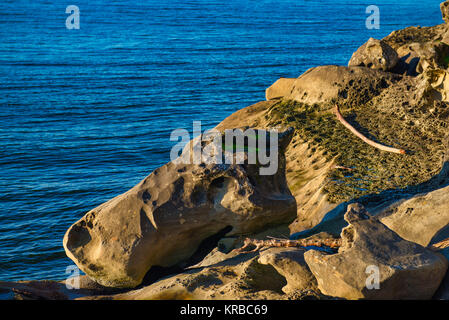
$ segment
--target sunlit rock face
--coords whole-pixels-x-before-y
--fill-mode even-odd
[[[349,299],[430,299],[438,288],[447,270],[448,262],[444,256],[429,250],[416,243],[405,240],[380,222],[377,218],[373,217],[359,204],[350,204],[344,218],[350,224],[343,229],[341,235],[343,244],[339,249],[338,253],[329,255],[313,250],[306,252],[304,257],[307,264],[317,280],[318,286],[323,294]]]
[[[125,193],[114,198],[90,211],[81,219],[69,228],[63,242],[66,253],[88,276],[104,286],[117,287],[134,287],[140,284],[147,271],[153,266],[172,266],[186,261],[198,248],[202,241],[227,227],[231,230],[229,235],[244,234],[258,231],[269,226],[293,221],[296,215],[296,202],[286,184],[284,151],[290,140],[294,131],[288,130],[277,136],[277,171],[271,175],[260,175],[261,163],[249,164],[247,160],[241,164],[187,163],[183,161],[191,148],[197,144],[211,144],[196,138],[187,145],[179,158],[157,169],[137,185]],[[244,159],[248,154],[248,149],[243,148]],[[259,130],[256,135],[264,133]]]
[[[399,57],[395,50],[382,40],[378,40],[371,37],[367,42],[360,47],[352,56],[347,66],[363,66],[374,69],[378,69],[386,71],[393,69],[399,61]]]

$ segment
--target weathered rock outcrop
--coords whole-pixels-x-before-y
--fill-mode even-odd
[[[262,265],[257,262],[257,254],[239,255],[233,253],[225,255],[222,262],[206,266],[194,268],[173,276],[162,279],[155,283],[144,288],[123,293],[111,296],[100,296],[86,297],[82,299],[103,299],[126,300],[186,300],[193,299],[197,300],[226,299],[282,299],[282,293],[281,289],[286,283],[285,279],[277,273],[273,267]]]
[[[399,60],[398,53],[397,55],[396,51],[383,41],[372,38],[370,38],[367,42],[360,47],[356,52],[354,52],[347,66],[363,66],[374,69],[379,69],[385,71],[391,70],[395,67]]]
[[[388,72],[361,67],[324,66],[312,68],[296,79],[281,78],[266,90],[267,102],[238,111],[231,118],[245,119],[245,125],[252,127],[291,126],[296,129],[292,144],[287,148],[287,182],[298,204],[298,217],[291,227],[292,232],[302,231],[318,224],[327,213],[331,212],[344,202],[393,189],[418,188],[406,192],[421,193],[420,185],[437,175],[442,168],[442,150],[441,141],[449,126],[449,108],[448,103],[449,83],[446,69],[448,65],[449,47],[444,40],[449,31],[444,23],[433,27],[411,27],[393,32],[378,42],[397,52],[401,60]],[[354,127],[379,143],[408,150],[406,156],[398,157],[375,151],[347,134],[336,121],[331,111],[335,103],[342,107],[344,116]],[[230,119],[225,119],[219,127],[228,127]],[[257,116],[249,110],[257,110]],[[247,121],[246,113],[252,113]]]
[[[381,220],[380,221],[398,234],[404,239],[415,242],[424,246],[428,246],[437,233],[444,228],[449,225],[449,187],[445,187],[431,192],[414,196],[411,199],[399,201],[395,203],[377,217]]]
[[[6,282],[0,281],[0,300],[7,300],[70,300],[87,296],[108,295],[118,294],[124,290],[122,289],[104,287],[84,275],[82,275],[77,277],[71,278],[66,281],[42,280],[38,280],[11,282]],[[71,286],[67,286],[67,281],[70,285]]]
[[[202,261],[177,274],[172,274],[154,283],[132,291],[110,295],[88,295],[79,299],[148,300],[171,299],[185,299],[216,300],[229,299],[236,300],[259,299],[293,300],[310,299],[332,299],[321,294],[318,289],[315,278],[306,265],[304,259],[304,250],[297,248],[272,248],[264,251],[247,253],[240,253],[233,249],[241,245],[239,238],[228,238],[223,239],[227,243],[225,253],[216,248],[209,253]],[[252,235],[258,239],[265,239],[267,235],[278,237],[288,232],[288,228],[280,226]],[[326,235],[315,235],[311,239],[324,237]]]
[[[317,291],[317,284],[314,276],[309,269],[304,259],[305,250],[296,248],[271,248],[261,252],[258,262],[265,265],[271,265],[286,279],[287,285],[282,288],[282,291],[288,295],[297,291],[306,291],[308,290]]]
[[[443,40],[447,32],[447,27],[443,24],[431,27],[410,27],[400,30],[393,31],[393,32],[382,40],[394,49],[402,62],[407,61],[411,62],[413,60],[416,65],[424,60],[428,65],[445,64],[446,46]],[[420,74],[423,70],[423,68],[416,70]],[[398,69],[394,69],[393,72],[398,72]]]
[[[289,95],[293,92],[294,85],[297,79],[295,78],[280,78],[272,85],[266,89],[265,95],[267,100],[282,98]]]
[[[227,129],[245,128],[286,130],[280,141],[279,169],[275,175],[261,176],[258,165],[184,164],[175,160],[158,169],[129,191],[90,211],[67,231],[63,241],[66,253],[90,277],[102,285],[119,288],[136,287],[152,267],[179,267],[174,275],[144,283],[142,288],[113,295],[103,286],[97,291],[79,291],[93,299],[301,299],[305,297],[326,298],[330,296],[351,299],[428,299],[435,293],[447,269],[449,250],[442,251],[446,258],[423,247],[449,236],[449,149],[444,139],[449,127],[449,30],[446,24],[433,27],[412,27],[393,32],[382,40],[371,39],[354,53],[348,66],[323,66],[312,68],[297,78],[281,78],[266,90],[266,100],[236,112],[215,127],[221,132]],[[240,240],[238,235],[253,237],[256,232],[265,232],[273,225],[284,228],[282,236],[303,237],[325,231],[343,237],[343,246],[334,254],[295,248],[274,248],[248,254],[239,254],[232,250]],[[60,283],[0,284],[6,291],[19,290],[21,296],[70,298]],[[333,111],[335,104],[339,106],[344,119],[370,140],[408,152],[400,155],[383,152],[368,145],[353,135],[337,120]],[[379,267],[379,290],[366,288],[369,266]],[[208,255],[196,258],[206,239],[225,235]],[[448,297],[449,280],[449,275],[436,297]],[[180,158],[189,157],[188,148],[204,144],[195,138],[184,150]],[[364,203],[376,217],[372,217],[359,205],[347,205],[354,202]],[[448,4],[441,5],[444,21],[448,20]],[[269,231],[259,239],[277,235]]]
[[[288,185],[297,202],[297,220],[292,225],[291,229],[295,231],[307,229],[319,223],[325,214],[335,208],[338,204],[329,202],[326,195],[323,191],[327,177],[327,173],[332,169],[333,161],[329,161],[321,152],[302,139],[296,130],[291,143],[288,146],[286,152],[286,176]],[[268,128],[273,126],[270,116],[271,110],[279,105],[279,100],[272,100],[268,101],[263,101],[248,107],[242,109],[236,112],[221,122],[215,129],[222,131],[226,129],[242,126],[246,126],[258,128]],[[282,121],[275,124],[283,128]]]
[[[325,215],[333,210],[340,204],[352,199],[383,192],[390,189],[400,189],[417,186],[415,193],[421,192],[419,186],[438,174],[441,169],[443,149],[441,142],[449,125],[449,106],[444,102],[440,102],[429,99],[426,84],[416,77],[404,76],[363,67],[347,67],[327,66],[313,69],[308,72],[320,79],[313,90],[317,91],[320,86],[333,87],[333,94],[329,95],[326,100],[313,99],[308,103],[295,101],[301,98],[290,96],[291,88],[286,98],[269,100],[240,110],[222,122],[217,128],[221,130],[237,126],[239,118],[246,127],[267,128],[274,126],[294,127],[296,131],[291,143],[288,147],[286,153],[287,182],[298,204],[298,218],[291,226],[292,233],[308,229],[319,223]],[[355,137],[337,121],[332,111],[335,102],[342,107],[343,116],[364,134],[383,144],[407,150],[409,154],[400,156],[379,151],[364,143]],[[307,82],[301,77],[295,80],[299,83]],[[313,97],[309,93],[305,97]]]
[[[292,130],[279,134],[279,146],[278,169],[275,175],[260,176],[260,165],[246,164],[185,164],[181,162],[173,161],[156,170],[132,189],[90,211],[68,230],[64,238],[64,247],[68,256],[88,275],[104,286],[121,287],[133,287],[139,284],[149,269],[153,266],[167,267],[184,262],[191,257],[205,239],[228,227],[231,235],[255,232],[274,224],[291,222],[295,218],[296,203],[286,184],[284,150],[291,139]],[[190,144],[184,150],[181,157],[189,153]],[[192,143],[204,143],[196,139]]]
[[[383,40],[398,52],[400,59],[399,63],[393,71],[402,74],[417,76],[425,93],[424,95],[432,100],[441,101],[448,101],[449,85],[447,79],[448,78],[446,70],[449,64],[449,43],[448,28],[446,24],[429,27],[411,27],[393,32]],[[442,5],[442,10],[447,7]],[[445,11],[443,11],[443,18],[445,15]]]
[[[442,255],[432,252],[418,244],[403,239],[376,219],[368,214],[359,204],[350,205],[344,219],[350,224],[341,233],[343,245],[337,254],[328,255],[314,250],[309,251],[303,255],[310,269],[317,279],[319,288],[323,294],[350,299],[430,299],[438,288],[447,270],[448,262]],[[375,286],[378,279],[378,287]],[[371,284],[374,287],[368,288]]]
[[[266,90],[266,96],[267,100],[278,98],[286,100],[292,100],[311,105],[324,103],[328,103],[337,99],[347,100],[359,105],[368,101],[373,97],[377,95],[384,89],[402,78],[397,75],[379,70],[375,70],[364,67],[353,66],[349,67],[330,65],[315,67],[310,69],[296,79],[281,78]]]
[[[442,13],[442,17],[445,22],[448,23],[449,23],[449,1],[445,1],[440,4],[440,8]]]

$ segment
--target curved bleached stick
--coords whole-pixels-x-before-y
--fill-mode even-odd
[[[394,147],[388,147],[381,144],[375,142],[369,139],[362,134],[349,124],[343,117],[340,113],[337,105],[335,105],[335,113],[339,121],[355,135],[365,142],[366,143],[374,147],[384,151],[400,154],[406,154],[406,151],[402,149],[392,148]]]

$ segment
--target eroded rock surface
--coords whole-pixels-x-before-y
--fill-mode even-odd
[[[0,281],[0,300],[69,300],[87,296],[91,296],[103,294],[116,294],[124,290],[120,289],[104,287],[95,282],[85,275],[81,275],[79,276],[70,278],[65,281],[40,280],[9,282]]]
[[[449,187],[445,187],[431,192],[414,196],[410,199],[404,200],[394,204],[378,216],[381,222],[393,230],[403,238],[420,244],[423,246],[427,246],[438,232],[449,225]]]
[[[448,23],[449,23],[449,1],[445,1],[440,4],[440,8],[442,13],[442,17],[445,22]]]
[[[304,257],[312,273],[316,276],[319,288],[323,294],[349,299],[430,299],[438,288],[447,270],[448,262],[442,255],[432,252],[418,244],[403,239],[368,213],[361,205],[355,204],[349,206],[344,218],[349,224],[341,233],[343,244],[337,254],[329,255],[313,250],[306,252]],[[368,278],[378,269],[378,289],[375,287],[367,288],[376,282],[375,278]]]
[[[395,67],[399,60],[398,55],[395,50],[382,40],[378,40],[371,37],[367,42],[360,47],[356,52],[354,52],[347,66],[363,66],[374,69],[379,69],[385,71],[391,70]]]
[[[200,299],[215,300],[226,299],[235,300],[258,299],[294,300],[309,299],[333,299],[323,295],[318,290],[315,278],[306,265],[303,256],[305,250],[297,248],[265,248],[259,252],[243,253],[233,250],[242,246],[242,237],[224,238],[225,248],[214,248],[203,260],[180,273],[170,275],[142,288],[118,294],[86,296],[80,299],[115,299],[119,300],[176,299]],[[288,230],[287,226],[277,226],[253,235],[255,239],[264,239],[268,236],[275,237],[283,237]],[[322,234],[311,237],[311,239],[325,237],[329,235]]]
[[[286,285],[285,279],[280,275],[276,271],[273,267],[260,264],[257,261],[257,254],[241,254],[232,253],[225,255],[224,261],[214,264],[198,268],[191,269],[172,277],[168,277],[142,289],[134,290],[121,294],[110,296],[85,297],[88,299],[140,300],[175,300],[198,299],[202,300],[221,299],[282,299],[282,287]]]
[[[90,211],[68,230],[64,238],[64,247],[68,256],[88,275],[104,286],[121,287],[133,287],[139,284],[151,266],[167,267],[186,261],[197,249],[202,241],[227,227],[231,228],[230,235],[255,232],[272,225],[290,222],[295,218],[296,204],[286,183],[284,151],[292,136],[292,131],[285,131],[279,138],[279,150],[278,169],[275,175],[260,176],[260,165],[244,164],[189,164],[173,161],[156,170],[132,189]],[[181,156],[185,155],[190,146],[187,146]]]
[[[448,101],[449,94],[449,86],[447,73],[447,69],[449,65],[449,30],[446,24],[429,27],[411,27],[393,32],[383,40],[396,50],[400,58],[399,62],[393,71],[402,74],[417,76],[421,83],[426,96],[432,100],[437,101]]]
[[[374,96],[378,95],[382,90],[401,79],[398,75],[379,70],[375,70],[365,67],[353,66],[349,67],[331,65],[315,67],[310,69],[296,79],[281,78],[266,90],[267,101],[276,98],[281,98],[285,100],[292,100],[312,105],[331,102],[336,99],[352,100],[354,104],[360,104],[368,101]]]
[[[317,291],[317,284],[314,276],[305,262],[304,257],[305,249],[299,248],[271,248],[261,252],[258,262],[265,265],[271,265],[286,279],[287,283],[282,289],[283,293],[290,294],[296,291],[306,291],[308,290]]]
[[[219,244],[225,252],[215,249],[197,264],[178,274],[167,277],[141,289],[113,296],[98,296],[94,298],[119,299],[298,299],[308,295],[319,296],[317,285],[324,294],[351,299],[416,299],[431,298],[447,268],[447,260],[419,245],[433,243],[449,232],[447,217],[447,179],[443,173],[449,170],[447,154],[443,141],[449,127],[449,31],[445,23],[434,27],[412,27],[393,32],[382,40],[371,39],[354,54],[350,66],[323,66],[310,69],[298,78],[281,78],[266,90],[266,100],[236,112],[215,127],[221,131],[234,128],[294,128],[293,136],[280,163],[285,176],[261,177],[256,166],[185,165],[170,163],[158,169],[131,190],[91,211],[67,232],[64,242],[67,254],[93,279],[106,286],[135,287],[151,266],[186,265],[203,240],[230,227],[231,231]],[[266,230],[267,226],[292,222],[296,210],[296,219],[290,225],[290,233],[304,231],[299,238],[322,231],[338,234],[349,223],[342,233],[346,243],[337,254],[329,255],[314,251],[275,248],[248,255],[229,253],[238,241],[234,236]],[[337,121],[332,111],[335,104],[339,105],[344,118],[366,136],[382,144],[408,150],[406,155],[389,154],[372,148],[354,136]],[[380,290],[366,290],[368,265],[378,265],[381,275]],[[377,219],[355,206],[345,215],[347,204],[355,201],[370,205],[370,212],[382,213]],[[444,286],[435,297],[447,297],[449,279]],[[442,4],[443,19],[447,20],[447,6]],[[276,280],[265,282],[266,276]],[[441,252],[449,257],[446,249]]]

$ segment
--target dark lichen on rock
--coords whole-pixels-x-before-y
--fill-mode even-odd
[[[332,111],[333,103],[311,105],[287,99],[275,105],[266,113],[266,118],[273,125],[286,125],[294,127],[302,140],[310,144],[310,148],[321,149],[328,162],[334,160],[336,165],[352,169],[350,170],[335,169],[329,172],[324,190],[330,202],[341,202],[390,189],[399,189],[418,185],[432,178],[440,170],[443,150],[441,142],[447,130],[448,119],[446,111],[448,107],[446,103],[426,104],[411,106],[380,100],[356,107],[342,103],[340,107],[345,118],[359,131],[374,141],[394,147],[405,149],[409,152],[405,155],[389,153],[371,147],[355,136],[339,123]],[[431,108],[440,110],[439,115],[432,115],[427,111]]]

